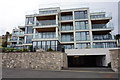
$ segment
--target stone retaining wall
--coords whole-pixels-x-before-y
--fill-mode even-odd
[[[2,53],[2,67],[5,68],[15,68],[30,69],[45,70],[61,70],[63,68],[67,68],[67,55],[65,53],[59,52],[25,52],[23,53]]]
[[[111,66],[112,70],[116,72],[120,71],[120,49],[112,49],[111,51],[110,49],[110,54],[111,62]]]

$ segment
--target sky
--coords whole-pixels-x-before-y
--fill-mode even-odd
[[[117,34],[118,32],[118,1],[120,0],[114,0],[114,3],[113,0],[100,0],[99,2],[96,0],[89,0],[89,3],[88,0],[0,0],[0,35],[2,35],[6,33],[7,31],[11,33],[13,28],[15,28],[16,26],[16,28],[20,25],[24,25],[25,23],[25,15],[29,13],[29,14],[34,12],[40,8],[55,7],[60,7],[62,9],[76,8],[85,7],[85,6],[89,7],[91,11],[98,10],[105,10],[107,13],[108,14],[112,15],[112,21],[111,21],[114,25],[114,32],[113,30],[112,34]]]

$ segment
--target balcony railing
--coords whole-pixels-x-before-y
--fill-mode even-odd
[[[91,15],[91,19],[104,18],[112,18],[112,13],[108,13],[104,10],[106,9],[98,9],[96,10],[95,8],[94,10],[90,10]],[[101,15],[101,13],[102,13],[102,14]],[[104,13],[104,14],[103,15],[103,13]],[[93,14],[94,14],[94,15],[93,16]]]
[[[50,33],[46,35],[39,33],[35,34],[35,37],[32,38],[37,39],[49,39],[56,38],[56,36],[55,32],[51,32],[53,33]]]
[[[73,19],[72,16],[63,16],[62,15],[61,20],[72,20]]]
[[[98,44],[100,45],[94,45],[91,47],[96,48],[116,48],[118,46],[114,45],[104,45],[100,44],[102,45]]]
[[[113,29],[114,27],[113,23],[110,23],[106,24],[92,24],[92,29]]]
[[[93,38],[93,40],[114,40],[114,36],[113,38],[112,35],[94,35]]]
[[[56,20],[50,20],[38,21],[37,19],[36,24],[36,26],[42,26],[40,27],[45,26],[49,26],[56,25]]]
[[[17,41],[17,39],[11,39],[8,41]]]
[[[24,35],[24,32],[21,32],[17,35],[22,36]]]
[[[61,31],[72,31],[73,30],[73,26],[62,26]]]

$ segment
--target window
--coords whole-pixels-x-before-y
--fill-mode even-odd
[[[26,18],[26,22],[27,26],[29,24],[34,24],[34,17],[28,17]]]
[[[87,19],[88,18],[87,11],[75,11],[75,19]]]
[[[26,43],[32,43],[32,35],[28,35],[30,36],[26,36]]]
[[[73,34],[62,34],[62,41],[65,42],[74,41]]]
[[[33,33],[33,27],[31,26],[26,26],[25,28],[25,32],[26,34],[30,34]]]
[[[62,31],[66,31],[73,30],[73,24],[62,24],[61,29]]]
[[[76,23],[75,21],[75,26],[76,30],[82,30],[90,28],[89,27],[88,25],[88,21],[77,21]]]
[[[76,32],[76,41],[83,41],[90,40],[89,32]]]

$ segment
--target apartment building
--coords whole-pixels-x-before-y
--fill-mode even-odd
[[[13,35],[13,37],[15,40],[15,42],[13,42],[14,45],[21,44],[19,46],[28,48],[31,44],[33,47],[34,48],[41,48],[45,50],[49,49],[50,48],[57,51],[59,50],[59,46],[64,46],[65,48],[65,53],[67,53],[68,57],[68,66],[72,67],[79,66],[108,66],[106,65],[110,62],[109,49],[118,47],[115,45],[117,45],[116,41],[111,33],[114,28],[113,24],[111,22],[112,16],[107,15],[106,12],[93,12],[91,13],[89,8],[83,8],[69,9],[65,9],[61,10],[59,7],[56,7],[52,8],[45,8],[39,9],[39,13],[28,15],[26,15],[26,21],[25,26],[19,26],[18,35],[14,37]],[[24,35],[19,36],[19,32],[21,31]],[[21,38],[22,42],[20,43],[20,40]]]
[[[11,44],[10,47],[19,49],[23,48],[24,38],[24,31],[21,29],[15,29],[17,28],[13,29],[12,36],[12,38],[9,38],[8,41],[12,43]]]

